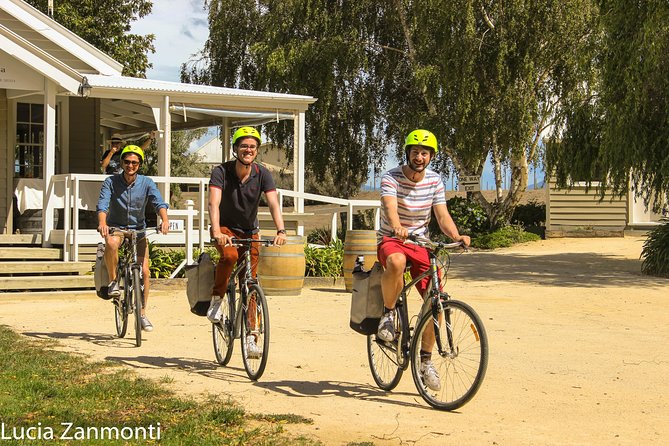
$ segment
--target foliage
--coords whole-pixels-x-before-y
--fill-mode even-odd
[[[664,217],[661,221],[661,225],[650,231],[648,238],[644,243],[641,255],[643,259],[641,270],[643,274],[669,278],[669,219]]]
[[[198,83],[311,95],[319,99],[307,111],[306,169],[323,184],[334,183],[337,196],[351,196],[367,178],[368,167],[382,168],[385,149],[394,147],[400,160],[405,133],[417,127],[433,130],[440,142],[440,152],[433,167],[446,174],[453,168],[460,175],[480,175],[488,156],[494,161],[497,191],[495,201],[489,204],[480,192],[473,195],[489,216],[493,226],[507,222],[527,185],[528,164],[539,160],[541,134],[548,127],[558,101],[578,84],[572,80],[596,13],[594,0],[533,1],[515,0],[501,2],[462,0],[380,2],[373,0],[350,2],[283,0],[209,0],[210,36],[198,60],[182,66],[182,78]],[[292,151],[292,123],[283,123],[263,129],[274,141]],[[511,167],[511,185],[506,196],[502,193],[502,166]]]
[[[515,209],[511,219],[512,224],[520,225],[525,228],[535,226],[541,226],[545,225],[546,219],[546,205],[535,200],[531,200],[527,204],[519,205]]]
[[[305,259],[306,263],[305,276],[318,277],[341,277],[343,274],[343,244],[341,240],[337,240],[322,248],[307,246],[305,248]]]
[[[169,278],[170,276],[185,258],[185,252],[181,250],[162,249],[156,246],[157,245],[149,241],[149,264],[150,276],[153,278]],[[178,277],[183,277],[183,270],[179,273]]]
[[[523,228],[516,226],[505,226],[490,233],[482,235],[473,239],[471,245],[476,248],[483,249],[492,249],[508,247],[518,243],[523,243],[533,241],[540,240],[540,236],[536,234],[524,231]]]
[[[669,73],[666,69],[669,59],[669,4],[664,0],[629,0],[609,1],[601,0],[601,20],[596,29],[596,41],[583,61],[583,73],[590,73],[590,79],[584,76],[567,101],[547,156],[547,167],[554,173],[559,187],[569,187],[572,181],[601,182],[599,192],[603,198],[607,186],[620,195],[627,193],[631,182],[646,204],[658,209],[669,196]]]
[[[329,245],[332,241],[331,231],[329,227],[324,227],[322,228],[317,228],[311,231],[307,236],[307,243],[311,244],[324,245]],[[344,229],[338,227],[337,232],[337,238],[341,240],[344,239]]]
[[[480,204],[462,197],[455,196],[447,201],[447,208],[458,229],[461,234],[474,235],[484,233],[489,227],[490,223],[485,212]],[[438,226],[434,217],[432,221],[436,226],[438,232]],[[434,233],[431,227],[431,232]]]
[[[189,151],[190,145],[193,141],[203,136],[207,130],[203,128],[202,129],[175,131],[171,133],[170,175],[174,177],[208,177],[210,173],[206,165],[199,163],[200,160],[198,155]],[[157,166],[157,152],[154,142],[151,148],[146,151],[146,162],[143,168],[143,173],[147,175],[157,175],[158,171]],[[181,188],[179,184],[173,184],[170,190],[171,194],[170,201],[170,205],[176,207],[180,205],[181,192]]]
[[[140,35],[130,33],[131,23],[149,14],[152,8],[152,0],[59,0],[54,3],[54,19],[98,49],[107,54],[124,66],[122,75],[137,77],[145,77],[146,70],[152,66],[148,60],[148,53],[154,53],[155,49],[153,45],[154,34]],[[48,14],[48,0],[27,0],[25,1],[43,13]]]
[[[159,422],[161,431],[160,445],[195,444],[205,446],[225,444],[248,444],[253,439],[262,438],[263,444],[291,445],[296,444],[315,444],[302,438],[292,438],[283,432],[282,423],[307,423],[312,420],[287,414],[270,415],[266,416],[246,414],[243,408],[228,399],[213,397],[200,402],[175,396],[171,391],[153,381],[141,378],[126,368],[121,368],[110,362],[88,362],[84,356],[64,353],[56,342],[31,341],[0,325],[0,418],[4,424],[18,428],[35,428],[40,421],[42,431],[46,433],[46,427],[53,427],[55,439],[63,433],[62,423],[70,423],[74,426],[145,427],[153,426],[154,439]],[[93,444],[119,444],[118,440],[100,440]],[[34,444],[46,444],[51,441],[46,438],[38,441]],[[24,444],[26,440],[11,441],[7,444]],[[56,444],[65,444],[67,440],[54,440]],[[92,439],[81,443],[91,444]],[[153,443],[149,439],[142,444]]]

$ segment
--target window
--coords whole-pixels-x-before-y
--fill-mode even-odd
[[[14,178],[43,178],[44,136],[44,104],[17,103],[16,136],[16,140],[14,164]],[[58,113],[56,113],[56,141],[58,141]]]

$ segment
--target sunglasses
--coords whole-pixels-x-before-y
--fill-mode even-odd
[[[125,165],[129,165],[136,166],[140,164],[140,162],[139,161],[123,160],[123,162]]]

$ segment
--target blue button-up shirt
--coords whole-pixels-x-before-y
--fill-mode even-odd
[[[138,175],[132,184],[127,184],[123,174],[116,174],[105,179],[102,185],[96,211],[107,213],[107,225],[140,230],[145,228],[145,211],[147,204],[151,203],[156,213],[161,209],[170,207],[164,201],[154,181],[143,175]]]

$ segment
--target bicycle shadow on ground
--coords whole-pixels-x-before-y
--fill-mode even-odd
[[[172,357],[140,355],[128,357],[116,356],[106,356],[105,360],[121,363],[123,365],[136,369],[171,369],[193,373],[209,378],[234,382],[248,382],[249,380],[243,368],[237,367],[221,366],[212,360],[205,360],[197,358],[178,358]]]
[[[449,274],[454,279],[470,280],[478,282],[499,281],[524,284],[540,284],[553,286],[576,287],[629,286],[632,281],[634,286],[647,287],[665,286],[669,284],[668,280],[640,274],[641,260],[626,259],[610,255],[591,252],[581,253],[561,253],[526,255],[515,253],[487,252],[468,253],[451,255],[451,263]]]
[[[86,341],[96,345],[107,347],[122,348],[136,348],[136,346],[133,333],[132,337],[120,338],[114,335],[88,332],[84,333],[48,332],[23,332],[24,335],[40,339],[70,339]]]
[[[253,382],[253,385],[288,397],[307,398],[337,397],[358,399],[366,401],[397,405],[402,407],[423,408],[431,410],[427,405],[421,403],[422,400],[418,394],[402,392],[387,392],[378,388],[365,384],[347,382],[327,381],[297,381],[293,380],[265,381]],[[414,402],[402,401],[393,396],[414,396]]]

